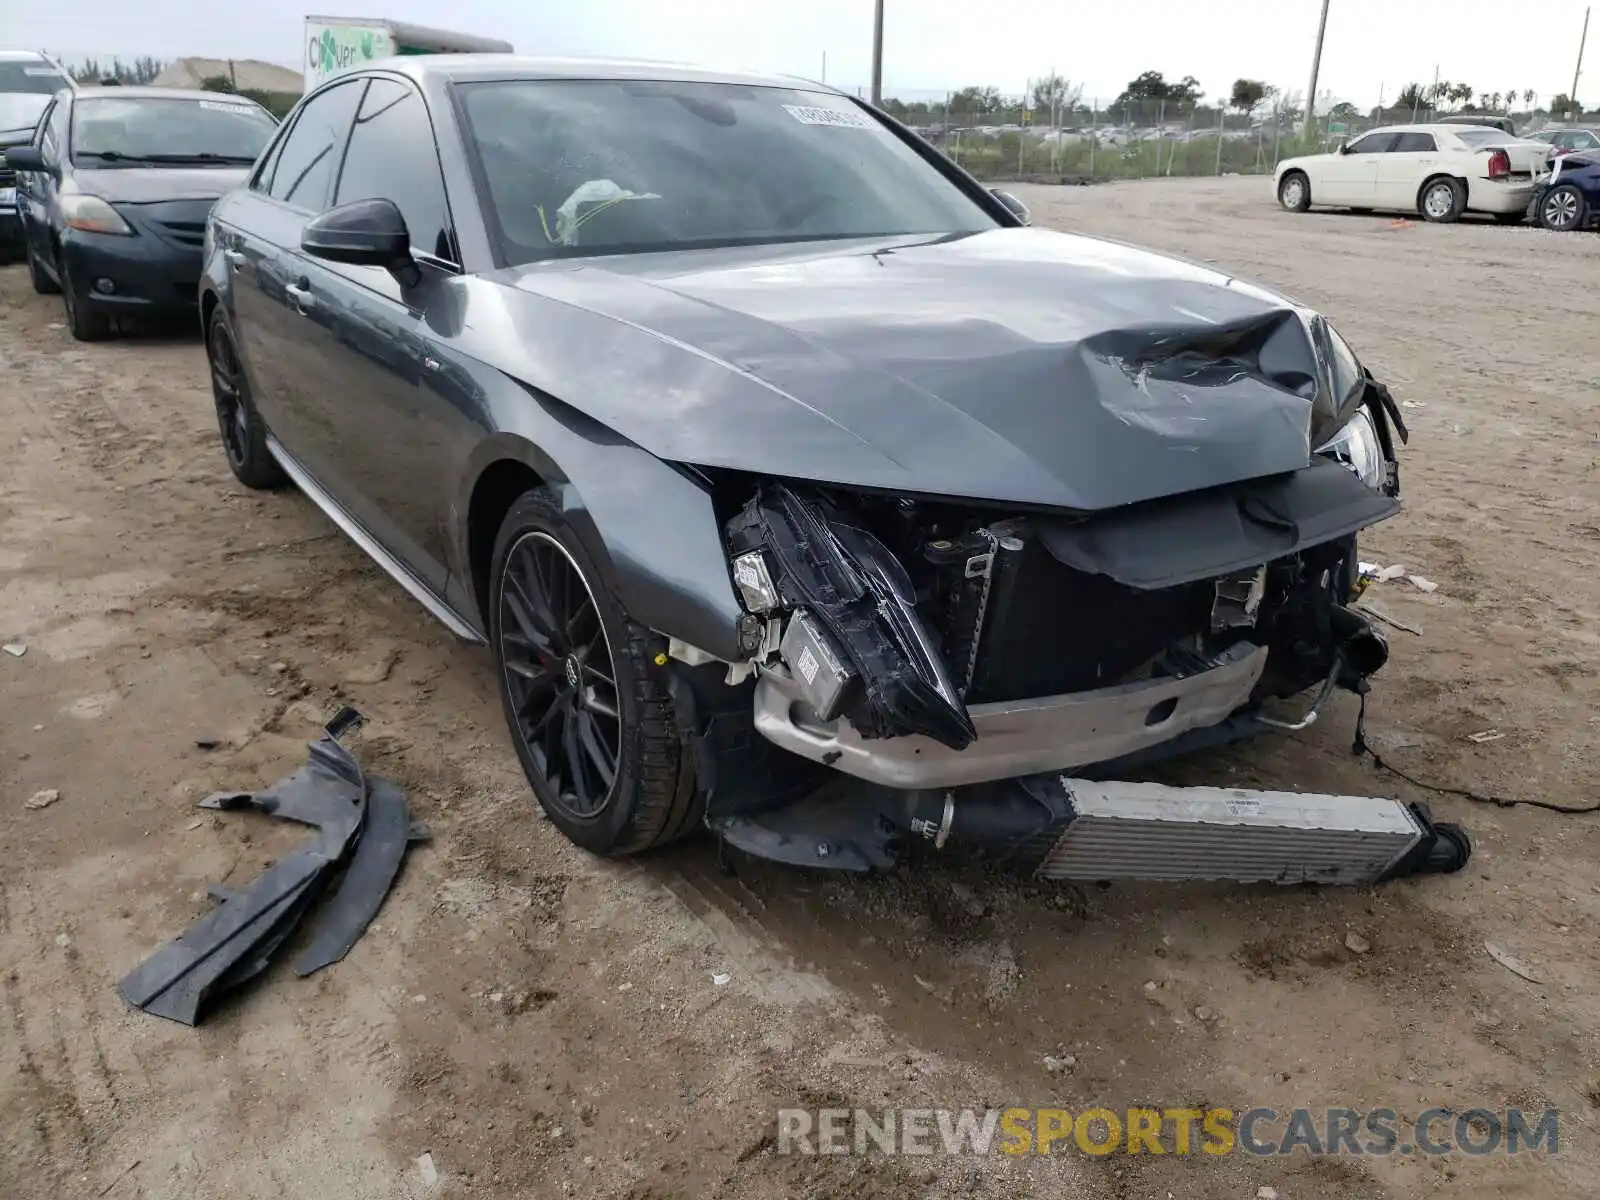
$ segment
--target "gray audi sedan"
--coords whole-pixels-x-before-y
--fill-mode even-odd
[[[564,835],[598,854],[635,853],[706,826],[735,847],[787,862],[868,870],[925,847],[967,846],[1046,873],[1055,838],[1074,815],[1059,781],[1245,735],[1306,726],[1337,688],[1365,692],[1387,657],[1384,640],[1349,603],[1358,578],[1357,533],[1397,512],[1400,408],[1326,319],[1292,301],[1212,269],[1105,240],[1033,228],[1020,201],[987,188],[895,120],[847,94],[804,80],[647,64],[470,55],[389,59],[333,79],[301,100],[241,187],[211,210],[200,298],[222,442],[234,474],[254,489],[294,483],[431,614],[466,641],[488,644],[512,742],[538,802]]]

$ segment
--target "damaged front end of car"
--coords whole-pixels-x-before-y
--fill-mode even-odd
[[[787,754],[765,768],[769,784],[798,760],[822,772],[778,787],[753,786],[749,776],[713,795],[706,819],[718,836],[746,851],[785,862],[861,870],[893,866],[919,843],[1005,859],[1047,878],[1223,878],[1243,880],[1362,882],[1418,870],[1457,870],[1468,853],[1464,834],[1394,800],[1158,788],[1151,784],[1095,783],[1169,756],[1267,731],[1309,727],[1337,688],[1363,694],[1388,657],[1386,640],[1350,603],[1357,577],[1356,533],[1397,512],[1399,412],[1388,392],[1331,340],[1324,380],[1344,380],[1343,403],[1322,406],[1336,428],[1301,470],[1097,512],[1045,511],[781,480],[758,481],[725,525],[731,575],[746,616],[753,731]],[[750,749],[738,738],[724,742],[725,761]],[[716,762],[705,762],[707,779],[728,778]]]

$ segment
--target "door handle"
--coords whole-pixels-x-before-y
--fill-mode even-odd
[[[285,284],[285,291],[291,302],[291,306],[302,314],[314,306],[314,300],[307,280],[302,280],[295,284]]]
[[[246,255],[241,251],[232,248],[223,250],[223,255],[226,262],[232,267],[237,268],[245,264],[246,259]]]

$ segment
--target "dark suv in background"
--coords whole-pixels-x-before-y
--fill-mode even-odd
[[[206,219],[217,198],[243,182],[250,166],[278,128],[276,119],[258,103],[236,95],[150,87],[116,87],[60,92],[52,100],[32,144],[7,150],[7,162],[18,174],[18,205],[32,285],[41,294],[63,293],[70,332],[80,340],[94,340],[108,333],[112,317],[192,310],[197,302]]]
[[[74,86],[70,76],[58,62],[40,52],[0,50],[0,261],[10,261],[22,254],[22,236],[15,196],[15,175],[2,156],[8,148],[32,143],[42,115],[56,91]]]

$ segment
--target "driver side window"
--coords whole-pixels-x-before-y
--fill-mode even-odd
[[[40,151],[47,165],[54,165],[59,162],[61,144],[65,139],[65,129],[67,118],[67,105],[59,99],[55,99],[40,122]]]

